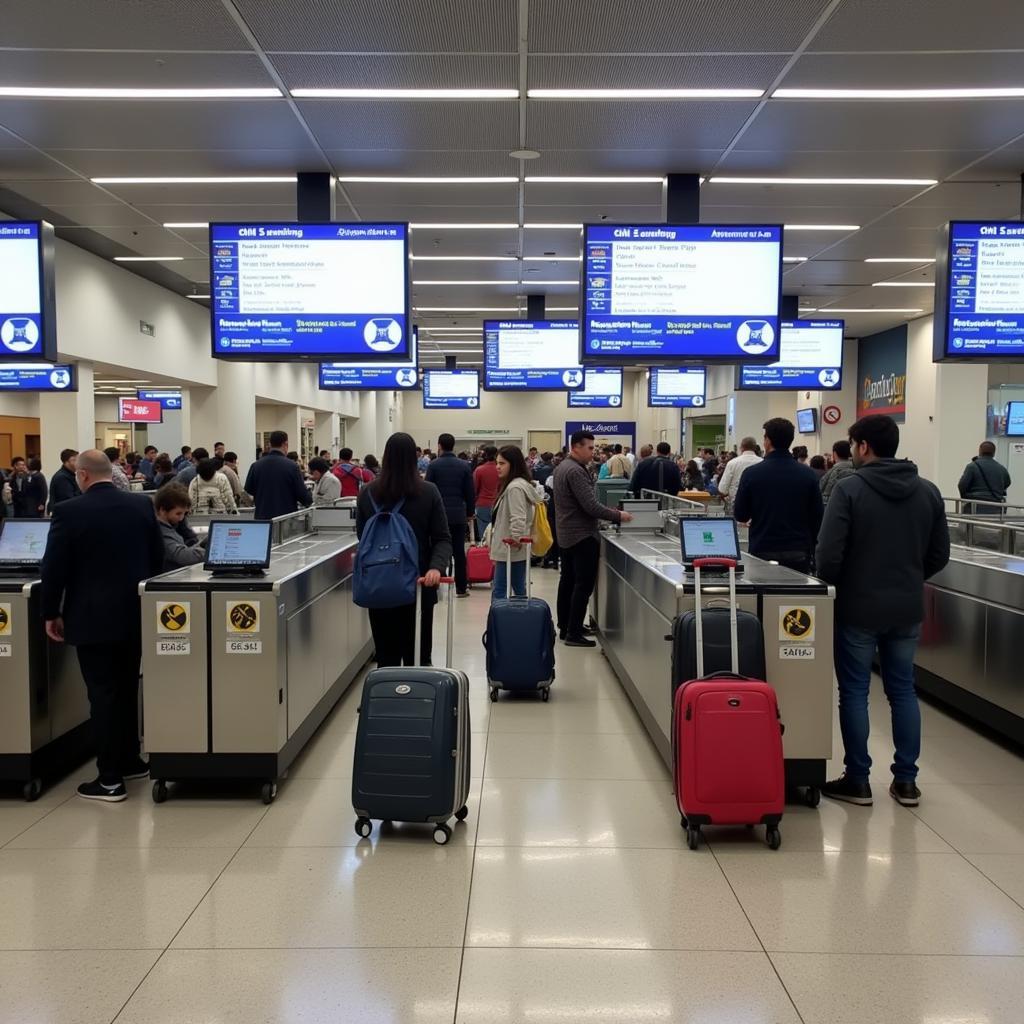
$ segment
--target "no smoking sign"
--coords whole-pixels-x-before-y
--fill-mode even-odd
[[[839,423],[841,419],[841,411],[838,406],[832,405],[824,407],[822,414],[823,421],[829,425],[835,425]]]

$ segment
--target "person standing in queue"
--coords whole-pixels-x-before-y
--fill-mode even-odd
[[[843,478],[834,488],[827,506],[817,546],[817,572],[821,579],[836,586],[835,625],[835,666],[839,692],[839,716],[845,754],[845,774],[821,787],[824,796],[862,806],[871,805],[868,701],[874,657],[878,653],[884,690],[890,705],[894,753],[890,794],[902,806],[917,807],[921,795],[917,783],[921,736],[921,721],[914,677],[915,656],[924,617],[924,582],[949,563],[950,541],[943,500],[936,485],[920,477],[915,463],[896,457],[900,429],[889,415],[869,415],[858,420],[849,430],[855,473]]]
[[[971,504],[965,505],[965,511],[969,514],[992,514],[999,515],[1003,510],[995,506],[1006,502],[1007,492],[1012,483],[1010,475],[1006,468],[995,459],[996,447],[992,441],[984,441],[979,446],[979,454],[967,464],[958,483],[958,491],[962,499],[971,500]]]
[[[495,462],[500,485],[493,511],[489,551],[491,559],[495,564],[492,588],[492,602],[510,597],[526,597],[527,560],[530,552],[520,539],[531,535],[534,514],[547,514],[543,504],[539,504],[531,479],[530,470],[520,448],[511,445],[500,448]],[[507,579],[509,546],[505,541],[511,541],[511,579]]]
[[[615,523],[632,521],[631,513],[605,507],[597,501],[593,481],[588,468],[594,458],[594,435],[587,431],[577,431],[570,436],[570,455],[561,462],[552,476],[561,568],[557,599],[558,636],[570,647],[595,647],[597,643],[585,635],[584,619],[589,601],[595,585],[600,554],[598,522],[603,520]]]
[[[270,447],[264,456],[251,465],[243,489],[254,498],[256,519],[264,520],[294,512],[299,507],[305,508],[312,504],[312,498],[305,484],[298,464],[288,458],[288,435],[283,430],[272,431],[269,438]]]
[[[141,759],[138,726],[138,694],[141,654],[141,615],[138,583],[162,571],[164,548],[152,501],[146,496],[122,492],[112,484],[111,462],[102,451],[88,450],[78,456],[76,475],[82,496],[56,505],[42,563],[42,607],[47,636],[54,642],[74,645],[88,694],[97,752],[98,777],[77,787],[80,797],[107,802],[121,802],[128,796],[124,781],[148,776],[148,765]]]
[[[360,537],[376,509],[389,510],[402,503],[397,513],[407,521],[416,537],[419,556],[418,569],[424,579],[420,664],[431,665],[433,612],[437,601],[437,589],[453,552],[444,503],[437,487],[419,476],[415,440],[407,433],[396,433],[389,438],[385,446],[380,473],[374,481],[360,491],[356,504],[356,533]],[[378,667],[411,666],[417,665],[415,647],[415,602],[397,607],[368,609]]]
[[[634,497],[640,498],[642,490],[657,491],[675,496],[684,487],[678,466],[670,457],[671,449],[667,442],[659,442],[656,457],[642,459],[634,470],[629,487]]]
[[[40,461],[35,458],[25,459],[18,457],[12,463],[14,474],[11,484],[14,516],[20,518],[40,518],[44,516],[48,492],[47,483],[42,474]]]
[[[81,492],[76,479],[76,469],[78,452],[73,449],[65,449],[60,452],[61,468],[57,470],[50,482],[49,496],[51,512],[56,505],[64,501],[80,496]]]
[[[804,574],[811,574],[814,550],[823,514],[823,506],[818,477],[813,470],[794,459],[790,451],[795,434],[794,424],[785,418],[772,418],[764,424],[764,457],[762,462],[745,468],[735,495],[733,511],[736,521],[749,524],[749,553],[759,558],[772,561]]]
[[[443,500],[452,542],[456,597],[468,597],[466,546],[468,524],[474,517],[475,493],[472,471],[468,463],[457,458],[454,454],[455,439],[450,433],[441,433],[438,438],[438,458],[429,464],[424,478],[437,487]]]
[[[496,468],[497,446],[487,446],[483,452],[483,460],[476,468],[473,473],[475,492],[475,515],[479,539],[483,539],[483,533],[491,521],[492,511],[498,488],[498,477]]]

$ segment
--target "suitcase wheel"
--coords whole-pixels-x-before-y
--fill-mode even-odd
[[[499,692],[498,688],[492,687],[489,691],[489,698],[491,702],[497,702]]]
[[[819,788],[815,786],[810,786],[806,788],[805,797],[805,801],[807,806],[813,809],[818,807],[821,799],[821,792]]]
[[[264,805],[270,805],[276,797],[278,789],[277,783],[273,781],[269,781],[264,783],[261,789],[261,799]]]
[[[439,845],[446,845],[451,837],[452,831],[450,827],[444,823],[436,825],[433,835],[434,842]]]
[[[356,834],[363,838],[367,838],[371,835],[373,827],[369,818],[361,817],[356,820],[355,828]]]
[[[775,850],[779,849],[781,842],[781,834],[778,828],[769,828],[766,833],[767,843],[771,850]]]
[[[468,816],[468,807],[464,806],[455,812],[455,818],[459,821],[464,821]]]
[[[690,850],[697,850],[700,842],[701,832],[699,826],[687,826],[687,843]]]

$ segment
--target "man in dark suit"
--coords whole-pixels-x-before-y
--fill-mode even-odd
[[[270,450],[250,467],[244,487],[245,491],[255,498],[255,519],[270,519],[296,511],[298,507],[308,507],[312,502],[310,491],[305,485],[298,464],[287,458],[288,448],[288,435],[283,431],[275,431],[270,434]]]
[[[141,760],[138,730],[138,688],[141,653],[141,621],[138,583],[162,571],[163,543],[150,498],[114,488],[111,463],[102,451],[90,450],[78,455],[76,476],[82,495],[55,506],[42,566],[42,601],[46,632],[52,642],[74,645],[88,693],[97,750],[98,778],[77,787],[80,797],[114,803],[126,799],[125,780],[148,776],[148,765]]]
[[[667,442],[658,442],[656,457],[642,458],[635,468],[629,487],[635,497],[639,498],[644,489],[675,495],[683,488],[678,465],[670,458],[671,448]]]
[[[467,525],[474,515],[475,493],[472,470],[469,463],[454,456],[454,437],[449,433],[441,433],[438,438],[438,458],[429,463],[425,476],[426,480],[435,484],[440,491],[444,504],[452,540],[456,594],[459,598],[468,596],[466,549]]]

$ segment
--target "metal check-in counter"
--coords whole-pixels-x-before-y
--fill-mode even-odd
[[[93,753],[87,693],[74,649],[65,644],[55,644],[46,637],[41,598],[41,582],[36,568],[23,575],[9,574],[0,577],[0,773],[0,780],[22,783],[25,800],[33,801],[41,794],[44,779],[60,776],[75,768]]]
[[[671,678],[671,641],[675,619],[694,609],[693,575],[683,572],[679,538],[656,530],[602,531],[602,552],[595,595],[596,620],[604,651],[664,760],[671,767],[671,727],[673,691],[678,681]],[[833,679],[833,591],[826,583],[743,553],[743,573],[737,577],[738,607],[757,614],[763,624],[768,682],[777,690],[784,727],[787,787],[808,787],[808,801],[816,805],[832,750],[832,724],[835,701]],[[705,607],[722,601],[726,585],[704,585]]]
[[[154,578],[142,584],[144,722],[154,801],[167,799],[167,781],[193,779],[249,779],[261,781],[265,803],[276,796],[277,782],[370,657],[372,650],[368,614],[352,601],[352,572],[357,543],[352,512],[346,508],[295,514],[312,529],[273,548],[267,575],[249,579],[214,577],[200,566],[189,566]],[[323,511],[336,520],[313,528],[316,513]]]

